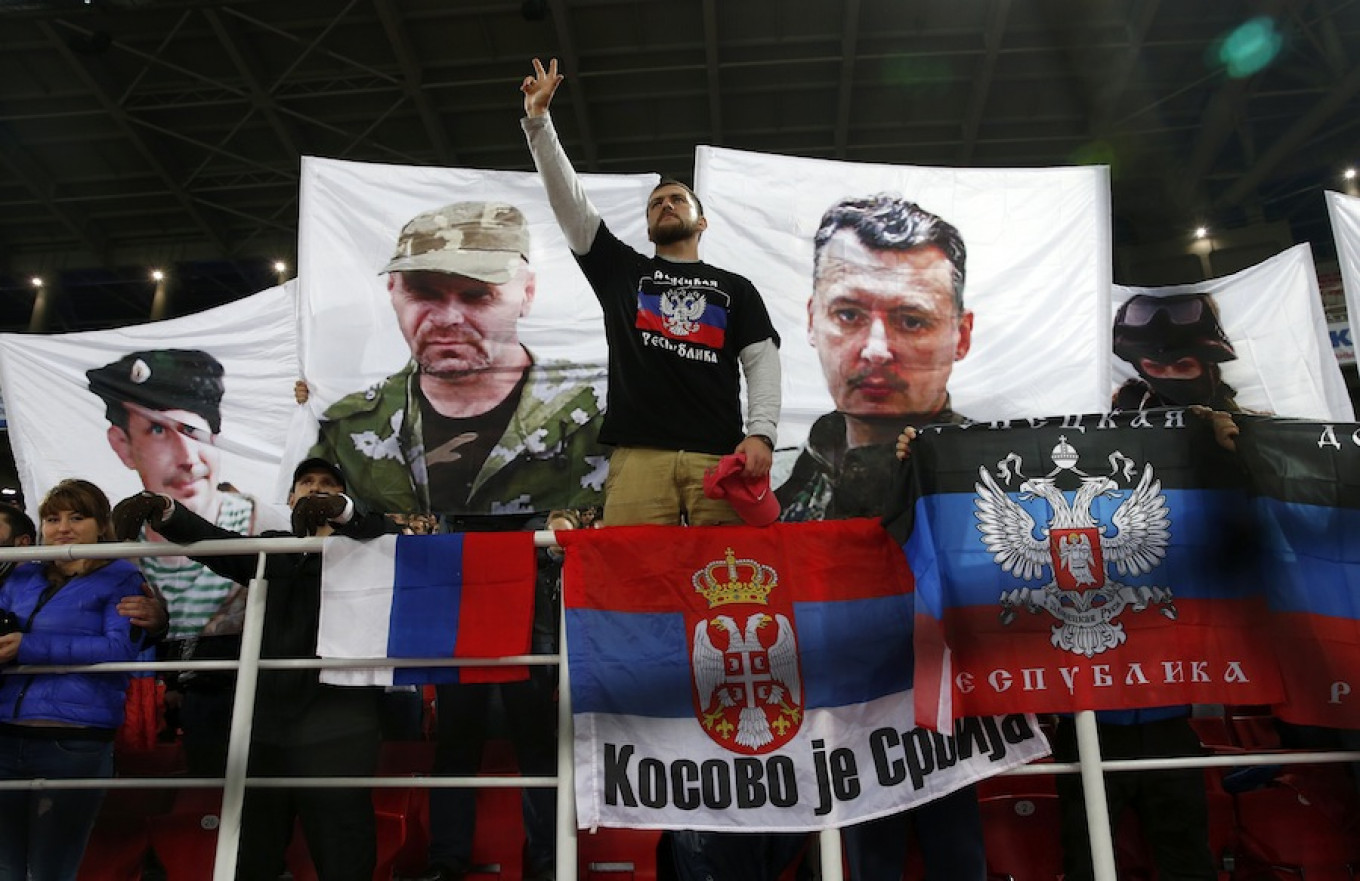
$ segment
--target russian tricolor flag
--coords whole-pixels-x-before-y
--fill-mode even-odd
[[[536,567],[532,532],[421,535],[394,535],[363,542],[341,537],[328,538],[324,548],[318,654],[320,658],[496,658],[529,653]],[[388,685],[461,682],[502,682],[526,679],[525,667],[374,668],[321,671],[322,682],[349,685]]]

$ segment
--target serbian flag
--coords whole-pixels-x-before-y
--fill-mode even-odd
[[[1251,473],[1264,532],[1267,563],[1260,576],[1269,589],[1274,628],[1269,637],[1278,653],[1287,696],[1275,709],[1277,716],[1290,723],[1360,729],[1360,541],[1360,424],[1322,423],[1259,417],[1239,417],[1238,449]]]
[[[1282,695],[1256,555],[1257,540],[1241,463],[1215,442],[1211,422],[1182,409],[994,424],[928,427],[913,442],[905,480],[888,521],[916,575],[917,716],[922,725],[948,725],[951,719],[968,715],[1138,708],[1194,703],[1270,703]]]
[[[496,658],[529,653],[536,566],[532,532],[390,536],[364,541],[332,536],[324,544],[318,657],[345,659],[400,658]],[[321,682],[343,685],[394,685],[432,683],[506,682],[527,679],[526,667],[355,668],[322,670]]]
[[[845,825],[905,809],[1047,753],[1047,744],[1030,717],[966,721],[951,737],[920,731],[912,722],[912,580],[899,548],[876,521],[863,519],[751,527],[622,526],[558,534],[566,550],[564,581],[568,667],[575,733],[576,796],[579,825],[669,829],[803,831]]]

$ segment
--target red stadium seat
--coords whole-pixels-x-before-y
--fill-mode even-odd
[[[657,848],[662,833],[650,830],[626,830],[601,828],[594,832],[580,831],[578,838],[578,878],[582,881],[654,881],[657,877]]]
[[[1275,750],[1281,747],[1279,733],[1275,723],[1275,719],[1268,707],[1242,706],[1230,706],[1225,708],[1225,714],[1229,735],[1234,745],[1246,750]]]
[[[477,819],[472,858],[474,868],[470,878],[480,877],[506,879],[519,879],[522,871],[524,832],[520,789],[495,788],[478,790],[476,806]]]
[[[1062,873],[1062,854],[1059,834],[1060,816],[1056,794],[1001,794],[980,796],[989,879],[993,881],[1055,881]]]
[[[115,790],[108,794],[86,848],[77,877],[78,881],[139,881],[150,844],[146,813],[141,810],[142,805],[117,797],[129,793]],[[133,795],[142,794],[137,791],[130,791]]]
[[[1295,766],[1274,785],[1236,794],[1235,801],[1240,828],[1239,835],[1240,850],[1236,879],[1300,876],[1309,879],[1351,878],[1356,868],[1360,868],[1360,837],[1356,836],[1357,802],[1352,777],[1339,766]]]
[[[176,796],[170,813],[151,817],[149,823],[151,845],[166,874],[166,881],[199,881],[212,877],[221,807],[221,792],[217,790],[182,790]]]
[[[1229,752],[1240,752],[1240,748],[1230,733],[1228,719],[1222,714],[1210,716],[1192,716],[1189,721],[1199,738],[1201,745],[1207,750],[1214,753]]]

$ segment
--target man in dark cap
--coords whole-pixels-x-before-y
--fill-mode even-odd
[[[198,350],[165,349],[134,352],[86,373],[91,391],[103,401],[109,424],[107,439],[124,466],[137,472],[145,489],[166,495],[204,519],[222,528],[244,533],[256,532],[258,511],[252,498],[218,489],[220,454],[214,443],[220,432],[224,368],[211,354]],[[228,600],[234,584],[200,564],[182,557],[144,557],[139,563],[150,584],[164,597],[170,613],[170,629],[159,651],[167,659],[234,657],[239,650],[240,621]],[[221,674],[183,675],[168,683],[168,704],[178,709],[190,771],[210,776],[220,774],[225,763],[231,694],[231,676]],[[154,530],[147,530],[146,539],[160,540]]]
[[[1237,359],[1236,352],[1223,330],[1213,298],[1209,293],[1191,293],[1166,296],[1134,295],[1118,309],[1113,326],[1113,352],[1132,366],[1139,376],[1128,380],[1113,395],[1112,408],[1127,411],[1169,406],[1202,405],[1218,411],[1234,412],[1240,409],[1234,399],[1235,389],[1223,380],[1220,363]]]
[[[518,323],[531,309],[536,287],[527,220],[517,207],[499,202],[459,202],[419,214],[402,228],[393,257],[382,269],[401,333],[410,348],[411,360],[404,369],[372,387],[339,400],[326,410],[312,454],[338,462],[353,478],[352,492],[370,508],[391,513],[520,514],[600,502],[608,457],[596,441],[605,394],[601,372],[567,363],[538,360],[519,340]]]
[[[374,776],[380,739],[376,688],[322,685],[316,669],[263,670],[259,677],[248,769],[250,776],[283,777]],[[370,790],[363,788],[248,788],[244,801],[237,878],[275,880],[284,870],[284,854],[299,818],[320,881],[371,881],[376,865],[375,819]],[[262,658],[315,658],[320,608],[322,559],[320,554],[270,554],[263,575],[267,582],[261,650]],[[366,540],[396,529],[380,515],[360,514],[346,492],[345,474],[332,462],[310,457],[295,468],[289,498],[294,532],[265,531],[263,537],[336,534]],[[119,502],[112,515],[116,535],[123,541],[149,526],[170,540],[182,543],[243,538],[242,534],[212,524],[166,494],[144,492]],[[228,581],[247,582],[258,564],[252,555],[194,557]]]

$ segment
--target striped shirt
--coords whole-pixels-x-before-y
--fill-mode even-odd
[[[199,563],[182,558],[147,557],[140,560],[141,569],[150,584],[165,597],[170,617],[167,639],[186,639],[198,636],[204,626],[224,601],[233,583]],[[225,529],[244,534],[250,533],[253,517],[254,504],[251,499],[237,494],[223,493],[216,525]]]

